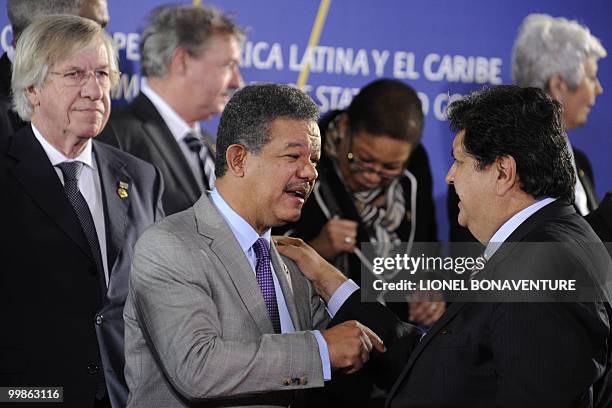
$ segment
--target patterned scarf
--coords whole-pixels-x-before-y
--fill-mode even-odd
[[[342,114],[337,116],[330,122],[326,131],[326,137],[324,149],[327,156],[331,158],[338,176],[351,195],[361,220],[367,229],[370,241],[374,246],[376,255],[380,257],[386,257],[394,245],[398,245],[401,241],[396,231],[399,227],[406,213],[404,190],[398,177],[388,184],[368,191],[352,192],[344,181],[338,165],[338,148],[342,139],[338,124]],[[378,206],[373,203],[381,196],[385,197],[382,205]]]

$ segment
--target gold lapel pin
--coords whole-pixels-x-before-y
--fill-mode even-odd
[[[122,199],[126,199],[128,196],[128,190],[129,186],[127,183],[120,181],[118,185],[117,192],[118,196]]]

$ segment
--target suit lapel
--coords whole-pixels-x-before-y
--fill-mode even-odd
[[[152,142],[162,154],[169,168],[174,175],[176,182],[180,184],[189,197],[190,202],[194,202],[200,197],[201,193],[200,188],[194,175],[181,149],[164,121],[155,107],[145,95],[141,94],[133,101],[133,107],[136,114],[141,119],[143,128],[146,133]]]
[[[409,359],[388,395],[388,396],[385,406],[389,406],[391,400],[406,378],[415,362],[432,339],[462,310],[466,303],[456,302],[451,305],[437,322],[430,329],[425,336],[422,337],[420,341],[412,352]]]
[[[574,208],[558,200],[547,205],[532,215],[514,230],[486,264],[484,269],[476,276],[481,277],[489,271],[495,271],[497,265],[502,262],[507,256],[511,254],[514,247],[524,240],[528,234],[549,218],[554,217],[569,215],[575,212]],[[461,302],[454,302],[448,309],[421,340],[411,354],[409,359],[397,380],[389,393],[385,406],[390,406],[391,400],[409,373],[416,360],[434,337],[464,308],[465,303]]]
[[[233,233],[217,209],[212,202],[207,192],[195,203],[194,208],[198,233],[207,239],[207,244],[223,266],[234,286],[244,305],[262,333],[275,333],[266,307],[264,299],[254,273],[249,263]]]
[[[86,254],[92,258],[91,251],[75,212],[65,194],[62,184],[42,147],[35,138],[30,126],[27,126],[13,137],[13,143],[9,149],[9,155],[18,160],[12,170],[16,178],[20,182],[24,189],[38,205],[81,249]]]
[[[298,309],[296,305],[296,298],[300,296],[300,293],[294,291],[292,285],[290,273],[288,268],[279,255],[273,242],[271,244],[271,258],[275,273],[281,287],[285,300],[286,304],[296,331],[301,331],[306,326],[306,322],[300,319],[301,314],[298,313]],[[298,303],[302,304],[303,300]]]
[[[579,180],[583,187],[585,191],[587,198],[587,206],[590,212],[597,208],[599,201],[596,196],[594,187],[589,178],[581,168],[577,170]]]
[[[108,262],[109,276],[111,275],[115,262],[124,242],[128,210],[130,205],[129,190],[132,183],[132,179],[125,171],[124,164],[116,160],[112,155],[107,147],[94,141],[94,150],[96,162],[101,183],[102,196],[104,205],[106,236],[107,258]],[[119,193],[120,188],[125,191],[126,195],[122,197]]]

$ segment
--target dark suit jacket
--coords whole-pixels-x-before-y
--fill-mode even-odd
[[[162,199],[166,216],[190,208],[201,195],[201,190],[191,169],[181,149],[159,113],[152,103],[142,92],[129,104],[113,111],[110,121],[98,139],[153,164],[160,170],[164,180],[165,189]],[[210,148],[212,139],[204,134]]]
[[[4,197],[0,200],[2,264],[0,275],[0,323],[3,329],[0,338],[0,383],[4,386],[64,386],[64,407],[92,407],[100,371],[103,366],[109,398],[115,407],[125,406],[127,390],[123,376],[123,309],[128,289],[128,275],[135,241],[148,226],[162,217],[161,202],[162,183],[160,174],[150,165],[104,144],[94,142],[93,148],[101,182],[106,230],[106,240],[109,270],[109,285],[106,293],[101,289],[100,278],[88,244],[75,212],[67,198],[59,178],[29,126],[4,142],[0,142],[0,188]],[[127,183],[128,197],[121,199],[116,191],[120,182]]]
[[[12,134],[25,126],[27,122],[22,121],[16,113],[12,109],[11,83],[12,69],[12,65],[6,52],[0,57],[0,138],[7,138]]]
[[[609,380],[605,370],[609,358],[610,322],[608,302],[506,303],[473,303],[457,302],[452,305],[415,348],[388,397],[386,405],[390,407],[576,407],[609,406]],[[581,216],[570,206],[555,202],[544,207],[519,226],[491,258],[479,274],[479,279],[501,276],[518,276],[528,268],[545,269],[556,278],[584,277],[584,273],[609,268],[607,255],[601,245],[583,245],[589,242],[600,242]],[[565,250],[552,253],[534,252],[535,245],[517,246],[516,242],[569,242]]]
[[[588,214],[585,218],[603,242],[605,243],[610,254],[612,257],[612,192],[608,192],[600,204],[598,208]]]

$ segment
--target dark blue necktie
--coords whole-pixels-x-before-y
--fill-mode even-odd
[[[275,333],[281,333],[280,317],[278,307],[275,291],[272,273],[270,253],[267,241],[263,238],[259,238],[253,246],[257,258],[256,269],[256,278],[262,292],[266,305]]]
[[[94,221],[86,201],[79,189],[78,184],[78,180],[83,167],[83,163],[75,161],[70,162],[63,162],[57,165],[62,172],[64,179],[64,190],[70,202],[76,213],[77,217],[84,232],[100,275],[105,286],[104,272],[100,247]]]
[[[75,211],[91,250],[96,266],[98,270],[101,284],[102,295],[104,295],[106,284],[99,242],[93,218],[86,201],[79,189],[78,182],[83,166],[81,162],[74,161],[72,162],[63,162],[57,165],[62,172],[64,180],[64,190],[71,204]],[[100,370],[96,390],[96,398],[100,400],[105,397],[106,388],[103,370]]]

